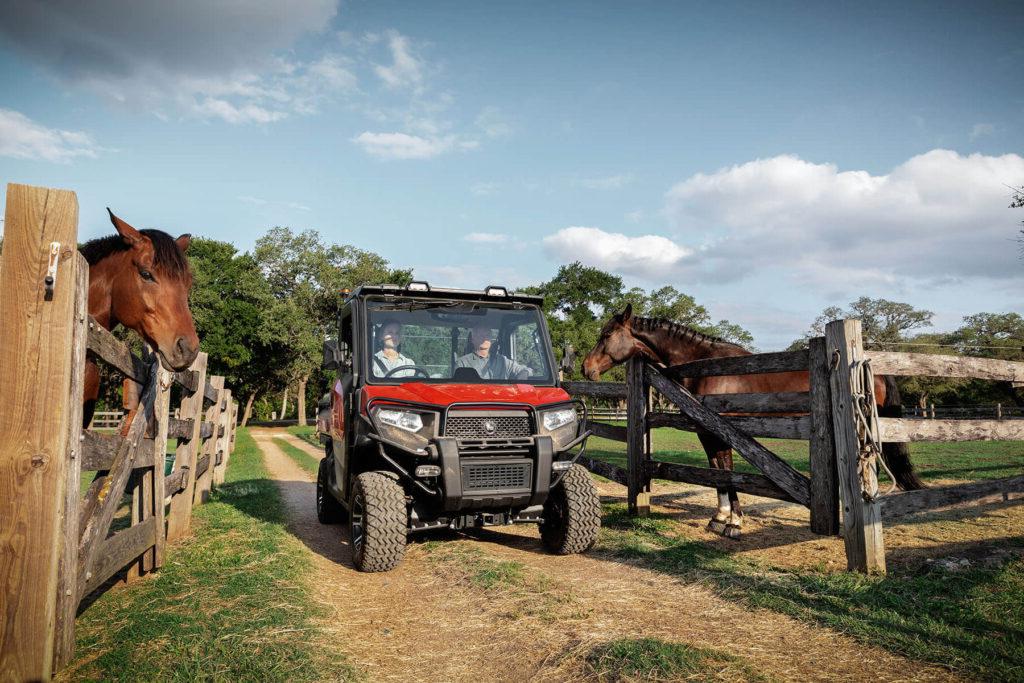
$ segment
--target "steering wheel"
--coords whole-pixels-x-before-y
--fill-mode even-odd
[[[404,366],[399,366],[387,371],[383,378],[389,378],[397,372],[407,370],[414,370],[414,375],[418,374],[425,378],[430,379],[430,374],[425,367],[414,365],[402,365]]]

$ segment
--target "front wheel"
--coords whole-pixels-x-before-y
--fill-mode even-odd
[[[403,558],[406,547],[407,523],[407,511],[404,491],[396,480],[383,473],[377,472],[365,472],[356,478],[352,493],[352,503],[350,507],[350,526],[353,556],[353,562],[357,570],[365,572],[378,572],[389,571],[398,565]]]
[[[563,555],[579,553],[589,549],[596,541],[600,525],[600,500],[595,486],[587,470],[580,465],[574,464],[567,472],[557,487],[552,490],[544,506],[543,521],[540,526],[541,538],[546,548],[552,552]]]
[[[316,509],[318,521],[323,524],[335,524],[345,520],[345,511],[343,507],[328,490],[328,484],[332,464],[330,458],[324,458],[320,460],[316,485]]]

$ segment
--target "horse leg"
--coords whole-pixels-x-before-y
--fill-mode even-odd
[[[714,533],[731,538],[739,538],[742,522],[742,515],[740,511],[737,493],[732,487],[717,487],[719,507],[708,524],[708,529]],[[732,470],[732,452],[730,446],[707,432],[697,432],[698,438],[705,451],[712,468],[727,470]]]

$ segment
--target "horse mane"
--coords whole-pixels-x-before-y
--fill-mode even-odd
[[[666,331],[670,339],[678,340],[688,343],[723,344],[739,348],[743,347],[726,339],[701,332],[692,327],[676,321],[660,317],[654,318],[633,315],[631,322],[633,329],[643,332],[654,332],[660,330]]]
[[[178,246],[174,238],[162,231],[154,229],[144,229],[139,232],[149,238],[154,247],[154,265],[174,275],[187,275],[190,271],[188,262],[184,254]],[[120,252],[126,251],[130,248],[120,235],[115,234],[92,240],[82,245],[79,250],[91,267],[106,258]]]

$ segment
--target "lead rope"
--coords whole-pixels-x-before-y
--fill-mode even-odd
[[[876,400],[874,390],[874,379],[869,360],[865,359],[854,362],[851,379],[851,385],[859,449],[858,469],[862,483],[862,494],[865,500],[870,502],[879,498],[877,472],[877,467],[880,463],[893,483],[883,495],[888,495],[896,489],[896,479],[881,455],[882,451]]]

